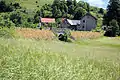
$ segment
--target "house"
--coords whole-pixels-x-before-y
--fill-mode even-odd
[[[77,30],[78,27],[80,27],[80,20],[72,20],[63,18],[62,21],[60,29],[61,28],[68,28],[72,30]]]
[[[40,18],[40,22],[39,23],[38,28],[41,28],[42,25],[47,26],[48,26],[49,23],[55,23],[55,19],[53,18]],[[50,28],[52,27],[50,26],[49,26]]]
[[[75,20],[63,19],[61,24],[61,28],[68,28],[72,30],[86,31],[91,31],[91,30],[96,28],[97,24],[97,19],[89,13],[87,13],[87,14],[83,16],[80,20]]]
[[[55,23],[55,19],[53,18],[41,18],[40,22],[43,23]]]

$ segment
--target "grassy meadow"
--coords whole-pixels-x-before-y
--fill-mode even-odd
[[[117,80],[120,76],[120,38],[114,38],[100,37],[102,38],[92,39],[84,39],[77,41],[72,42],[74,43],[67,43],[55,40],[39,40],[24,38],[0,38],[0,80]]]
[[[12,2],[14,2],[12,3],[16,2],[20,3],[21,6],[28,9],[34,9],[32,10],[36,9],[40,9],[44,4],[50,4],[54,1],[52,0],[6,0]],[[37,7],[38,6],[40,7]]]

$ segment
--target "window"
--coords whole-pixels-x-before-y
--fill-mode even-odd
[[[83,27],[84,29],[84,26]]]
[[[83,23],[85,23],[85,20],[83,20]]]

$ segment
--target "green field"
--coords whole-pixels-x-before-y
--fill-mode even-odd
[[[14,3],[15,2],[21,3],[20,4],[21,6],[26,8],[29,9],[37,9],[41,8],[44,4],[50,4],[54,1],[53,0],[8,0],[6,1],[10,1]],[[37,3],[35,2],[37,1]],[[38,6],[40,7],[37,7]]]
[[[25,39],[20,38],[18,39],[10,39],[0,38],[0,80],[118,80],[116,79],[120,77],[120,38],[108,38],[104,37],[102,38],[91,40],[85,40],[77,41],[73,43],[67,43],[54,40],[52,41],[39,40]]]

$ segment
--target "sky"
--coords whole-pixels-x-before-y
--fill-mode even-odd
[[[87,2],[92,6],[96,6],[100,8],[104,8],[105,9],[107,7],[109,0],[81,0],[86,2]],[[76,0],[79,1],[80,1],[80,0]]]

